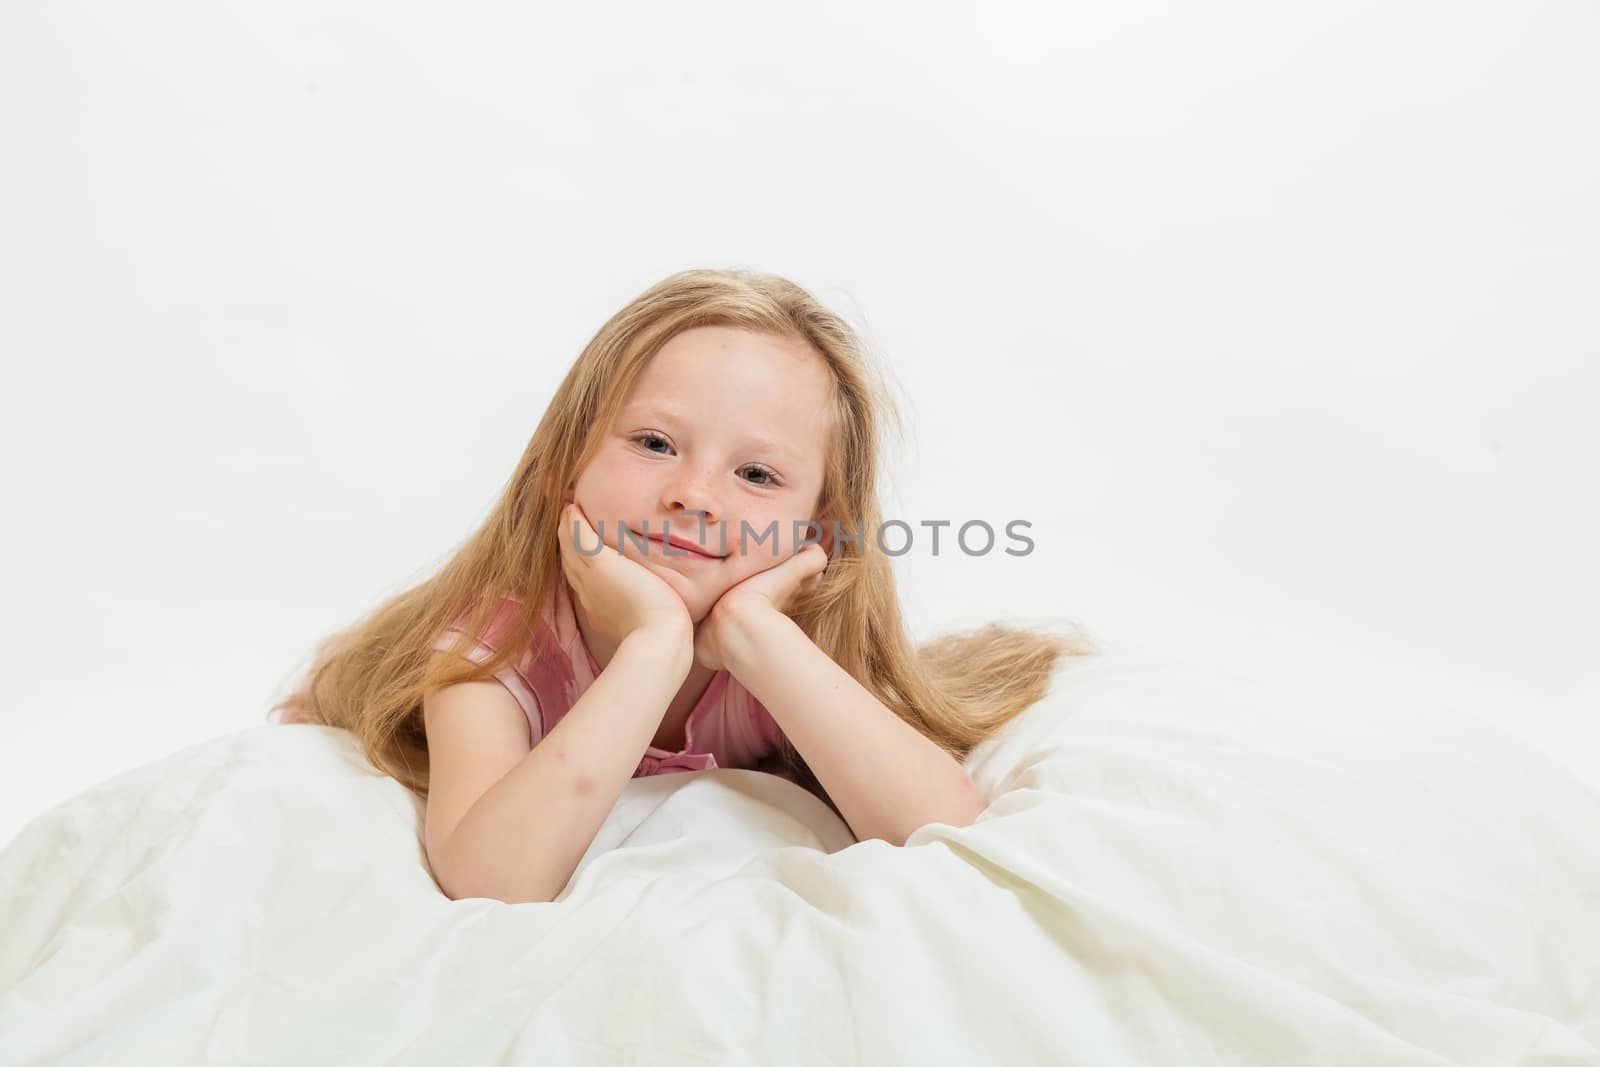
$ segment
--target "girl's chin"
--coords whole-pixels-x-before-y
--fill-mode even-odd
[[[639,561],[651,569],[682,595],[684,601],[697,600],[705,595],[704,581],[696,581],[696,576],[665,561],[655,557],[646,557]]]
[[[722,592],[722,588],[709,588],[704,580],[697,581],[694,576],[676,568],[672,564],[649,558],[645,563],[678,593],[698,623],[700,615],[706,613]]]

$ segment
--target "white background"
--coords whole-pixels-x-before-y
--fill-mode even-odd
[[[890,472],[889,514],[911,520],[1031,521],[1032,555],[969,557],[921,538],[899,567],[916,636],[990,620],[1078,619],[1106,642],[1278,673],[1292,685],[1485,713],[1600,780],[1600,487],[1600,369],[1600,16],[1590,4],[1009,5],[457,5],[33,2],[0,7],[0,668],[0,843],[35,815],[107,777],[207,738],[261,724],[323,635],[436,569],[488,513],[561,376],[602,320],[658,278],[682,268],[742,266],[788,274],[852,319],[891,370],[911,431]]]

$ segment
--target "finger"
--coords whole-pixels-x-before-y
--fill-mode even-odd
[[[575,503],[569,503],[562,508],[560,541],[563,554],[570,556],[575,565],[586,565],[593,557],[594,553],[589,542],[590,535],[597,539],[599,535],[595,533],[588,523],[586,518]]]
[[[808,585],[822,572],[826,565],[826,552],[818,545],[813,544],[803,548],[792,556],[780,567],[775,569],[777,573],[772,583],[787,596]]]
[[[794,554],[780,566],[766,573],[772,575],[770,582],[763,591],[776,608],[786,614],[793,608],[801,597],[809,594],[826,563],[826,551],[814,544],[805,547]]]
[[[767,573],[774,573],[782,577],[778,580],[799,581],[817,566],[820,552],[813,552],[814,545],[807,545],[796,550],[779,564],[769,569]]]
[[[580,534],[593,534],[598,535],[579,505],[572,501],[565,507],[566,521],[569,529],[575,529]],[[586,545],[586,540],[577,543],[581,545]]]
[[[574,547],[577,543],[573,539],[577,533],[581,532],[582,526],[581,516],[576,512],[573,506],[569,504],[563,508],[561,520],[561,529],[565,540],[570,542],[566,547]]]
[[[828,552],[817,543],[809,544],[796,555],[800,558],[800,566],[809,578],[821,572],[828,564]]]

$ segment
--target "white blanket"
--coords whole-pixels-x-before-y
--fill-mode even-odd
[[[1163,658],[1123,653],[1067,663],[1047,698],[974,753],[967,766],[993,804],[973,827],[924,826],[903,848],[852,839],[828,809],[789,781],[747,770],[688,773],[631,781],[561,899],[545,905],[446,899],[424,865],[420,800],[366,765],[348,733],[320,727],[270,725],[223,736],[126,773],[35,819],[0,857],[0,1064],[551,1064],[716,1063],[1074,1065],[1588,1065],[1600,1064],[1600,793],[1534,750],[1473,717],[1412,707],[1334,705]]]

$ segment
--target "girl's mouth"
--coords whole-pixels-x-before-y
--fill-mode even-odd
[[[723,558],[700,549],[691,543],[675,536],[670,539],[670,550],[660,534],[652,533],[647,536],[651,543],[661,547],[659,554],[672,558],[691,560],[717,561]]]

